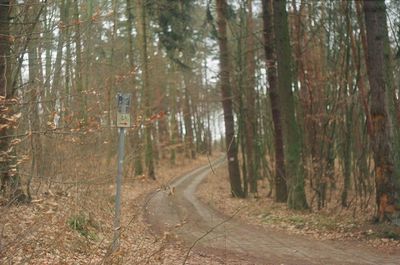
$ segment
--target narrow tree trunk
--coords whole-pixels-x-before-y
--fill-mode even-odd
[[[69,6],[66,6],[65,0],[61,0],[59,11],[60,13],[59,32],[56,55],[55,58],[54,67],[51,90],[47,95],[47,99],[51,102],[49,113],[55,111],[55,105],[53,101],[55,102],[55,91],[59,91],[61,94],[61,90],[60,83],[61,83],[62,63],[63,49],[65,41],[65,37],[68,26],[66,25],[67,23],[68,10]],[[67,104],[65,103],[66,99],[61,100],[62,107],[67,110],[68,108]],[[61,117],[65,117],[68,113],[62,113]],[[69,75],[66,71],[65,76]]]
[[[348,195],[351,183],[352,156],[353,142],[353,113],[355,101],[352,100],[346,103],[345,110],[345,129],[344,127],[345,137],[343,149],[343,190],[341,196],[341,203],[342,207],[348,207]],[[343,96],[346,97],[350,94],[352,99],[354,94],[353,83],[353,72],[351,67],[350,69],[351,49],[352,32],[350,12],[351,2],[342,2],[345,18],[347,30],[346,43],[345,41],[346,46],[345,61],[346,61],[344,74],[345,78],[342,86],[343,92]]]
[[[45,73],[44,94],[43,92],[44,98],[49,94],[51,93],[50,88],[52,65],[53,49],[52,45],[48,44],[46,44],[45,47]],[[46,40],[52,40],[52,44],[54,40],[52,35],[52,31],[51,31],[54,26],[54,20],[52,20],[52,15],[50,12],[51,8],[49,6],[45,6],[44,9],[45,9],[44,14],[45,19],[44,26],[45,33],[44,35]],[[48,103],[47,103],[44,109],[45,113],[48,114]],[[62,5],[63,3],[65,1],[62,1]]]
[[[236,50],[234,64],[236,68],[235,71],[240,74],[233,76],[232,81],[232,96],[234,100],[233,104],[237,108],[233,110],[237,113],[237,144],[240,149],[240,154],[242,158],[241,163],[241,173],[243,177],[243,196],[247,198],[249,190],[249,183],[247,167],[248,167],[246,137],[246,128],[247,116],[246,101],[246,90],[247,86],[245,84],[247,83],[246,76],[247,73],[246,68],[246,53],[243,51],[246,46],[245,42],[246,40],[246,33],[248,32],[246,22],[246,14],[244,1],[241,1],[239,12],[239,28],[237,31],[235,40],[236,46]]]
[[[226,0],[216,0],[218,36],[218,40],[220,55],[220,84],[222,95],[222,104],[224,113],[226,149],[228,164],[229,175],[231,188],[231,192],[234,197],[243,197],[243,192],[241,182],[235,135],[235,130],[233,113],[232,98],[230,79],[229,51],[228,47],[227,30],[226,20],[227,10],[227,5]]]
[[[142,51],[143,73],[143,89],[144,93],[145,110],[146,118],[150,118],[152,110],[152,95],[149,84],[149,78],[148,55],[147,30],[146,5],[146,1],[140,0],[141,8],[141,28],[143,36],[142,37]],[[148,177],[151,179],[155,179],[155,173],[153,151],[152,128],[152,124],[146,124],[145,131],[145,140],[146,144],[145,151],[145,162],[147,170]]]
[[[170,101],[171,107],[171,111],[170,115],[171,119],[171,137],[170,142],[172,146],[170,153],[170,161],[172,165],[176,165],[176,154],[177,150],[176,146],[179,142],[179,126],[177,118],[178,108],[177,103],[175,99],[177,96],[177,86],[175,82],[175,80],[169,87]]]
[[[263,8],[264,36],[264,46],[267,65],[267,69],[269,88],[269,95],[271,103],[272,115],[274,126],[274,135],[275,157],[275,177],[274,181],[275,185],[275,200],[278,202],[287,202],[288,195],[286,179],[285,175],[284,154],[282,122],[279,98],[277,86],[276,67],[276,61],[274,47],[272,16],[272,0],[262,0]]]
[[[134,20],[133,9],[133,5],[132,0],[126,0],[127,10],[127,18],[128,40],[129,48],[128,52],[128,56],[131,76],[130,78],[131,82],[132,100],[133,103],[132,106],[134,118],[132,119],[135,121],[138,114],[138,105],[139,103],[137,90],[136,85],[136,73],[134,59],[134,51],[133,30]],[[134,166],[134,173],[136,177],[143,174],[142,156],[141,154],[140,145],[139,128],[138,124],[133,124],[137,126],[133,132],[131,144],[132,146]]]
[[[367,132],[370,134],[372,130],[372,124],[369,105],[368,104],[368,98],[364,79],[366,78],[364,74],[361,73],[361,58],[355,61],[356,48],[354,34],[354,30],[352,30],[351,38],[352,46],[353,61],[356,63],[356,67],[359,74],[358,85],[360,92],[360,97],[364,110],[366,117],[367,128]],[[362,18],[361,1],[355,1],[356,10],[357,14],[357,19],[359,26],[360,30],[361,44],[363,48],[364,52],[364,59],[367,64],[367,44],[364,21]]]
[[[29,94],[30,106],[29,108],[31,133],[32,141],[32,158],[34,161],[34,167],[37,172],[31,172],[31,179],[33,175],[40,176],[43,172],[43,156],[41,140],[40,135],[40,124],[38,100],[39,100],[40,88],[42,87],[38,80],[40,80],[39,75],[40,68],[42,65],[39,60],[39,56],[37,38],[33,38],[28,45],[28,56],[29,78]],[[36,13],[40,7],[38,1],[33,1],[30,3],[31,7],[29,14],[27,17],[27,24],[32,23],[31,19],[36,17]],[[34,28],[33,33],[38,32]],[[30,195],[28,191],[28,197]]]
[[[94,28],[93,26],[94,24],[92,20],[93,12],[93,0],[87,0],[87,11],[85,25],[86,32],[85,33],[85,38],[86,42],[84,47],[85,47],[84,55],[85,59],[85,67],[82,71],[83,84],[84,89],[89,89],[91,85],[91,79],[92,75],[91,73],[93,53],[93,40],[92,36]],[[85,104],[87,104],[87,100],[86,93],[85,94]]]
[[[207,153],[210,157],[212,154],[212,147],[213,145],[212,140],[211,123],[210,118],[211,120],[211,113],[210,115],[211,110],[209,105],[210,105],[209,101],[207,99],[208,99],[209,91],[208,77],[207,74],[207,61],[205,57],[204,60],[204,71],[203,69],[204,75],[205,85],[206,93],[206,100],[205,105],[207,116],[207,128],[205,134],[205,138],[207,149]]]
[[[246,41],[247,45],[246,56],[246,67],[247,71],[246,75],[247,79],[246,85],[245,96],[246,100],[245,101],[245,124],[246,130],[245,139],[246,143],[247,169],[247,178],[250,185],[250,193],[257,193],[257,174],[255,160],[256,123],[255,100],[255,58],[254,33],[253,17],[252,4],[253,0],[247,0],[247,36]]]
[[[194,145],[194,141],[193,124],[192,119],[191,98],[189,88],[190,88],[191,80],[193,77],[191,72],[187,69],[183,69],[184,83],[184,92],[183,94],[184,98],[183,107],[183,111],[185,130],[185,149],[187,153],[187,157],[193,159],[197,158],[196,157],[196,151]]]
[[[72,94],[71,92],[72,82],[71,78],[72,74],[72,70],[71,64],[72,58],[71,43],[70,38],[71,40],[71,30],[69,26],[71,22],[70,16],[69,14],[70,8],[72,4],[71,0],[66,0],[65,7],[65,25],[66,23],[65,32],[65,39],[64,39],[66,47],[65,73],[65,81],[64,93],[60,92],[61,95],[64,95],[63,106],[65,111],[64,111],[63,115],[66,116],[71,114],[71,100],[73,92]],[[62,50],[63,44],[60,44]]]
[[[81,29],[80,24],[81,24],[79,12],[79,0],[74,0],[74,13],[75,35],[74,39],[75,43],[75,53],[76,58],[75,73],[75,85],[76,91],[75,102],[74,106],[78,114],[77,117],[80,120],[86,120],[86,97],[84,93],[82,70],[83,72],[82,63],[82,52],[81,33]]]

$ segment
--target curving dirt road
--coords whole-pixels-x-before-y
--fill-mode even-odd
[[[176,188],[173,195],[170,188],[153,194],[147,206],[147,219],[158,232],[171,232],[187,243],[188,248],[206,250],[218,255],[233,255],[244,261],[249,261],[254,264],[294,264],[298,265],[305,264],[344,264],[400,264],[400,253],[381,253],[372,248],[364,246],[359,242],[340,241],[317,241],[304,236],[290,235],[284,233],[244,224],[231,217],[225,217],[201,202],[194,195],[197,187],[201,182],[211,171],[211,166],[207,165],[191,172],[175,180],[170,186]],[[220,159],[214,163],[214,167],[222,165],[226,159]]]

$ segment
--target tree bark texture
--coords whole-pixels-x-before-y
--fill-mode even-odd
[[[184,85],[184,94],[183,111],[185,130],[185,146],[186,156],[191,159],[195,159],[196,157],[196,152],[194,144],[194,139],[192,115],[191,101],[190,88],[191,84],[191,80],[193,77],[193,75],[189,69],[183,69]]]
[[[222,96],[222,103],[224,115],[225,129],[226,151],[227,155],[229,175],[232,195],[235,197],[243,197],[243,192],[240,175],[236,141],[232,101],[232,94],[230,80],[230,75],[229,54],[227,34],[227,25],[226,21],[227,5],[226,0],[216,0],[217,13],[218,40],[220,55],[220,85]]]
[[[42,65],[39,59],[40,49],[38,52],[38,47],[37,38],[33,38],[28,45],[28,55],[29,77],[29,81],[30,107],[29,105],[31,131],[33,132],[31,136],[32,146],[32,159],[35,161],[36,175],[42,177],[44,164],[42,146],[42,141],[39,133],[40,129],[39,97],[40,89],[42,86],[41,82],[38,82],[39,78],[39,72]],[[39,11],[40,5],[37,0],[33,1],[30,1],[30,11],[27,16],[26,23],[32,23],[31,19],[37,16],[36,13]],[[33,33],[38,31],[36,26],[33,30]],[[32,171],[31,173],[32,177],[34,174]]]
[[[398,190],[395,184],[395,176],[392,145],[393,143],[389,112],[388,107],[388,80],[386,80],[385,68],[384,47],[386,20],[386,9],[384,0],[374,1],[366,1],[364,3],[364,12],[366,25],[367,45],[367,65],[371,99],[370,106],[372,127],[371,140],[372,148],[374,155],[376,192],[376,201],[378,208],[378,213],[379,221],[383,221],[387,218],[387,214],[395,211],[398,198]]]
[[[252,6],[253,0],[247,0],[247,37],[246,41],[247,45],[246,56],[246,66],[247,72],[246,77],[247,77],[245,97],[245,111],[246,141],[247,171],[248,176],[247,179],[250,185],[250,193],[257,193],[257,175],[255,158],[256,127],[255,97],[255,87],[256,83],[255,76],[255,56],[254,35],[253,15]]]
[[[142,44],[143,76],[143,84],[145,107],[145,113],[147,118],[150,118],[152,110],[152,95],[149,84],[149,77],[148,54],[147,31],[146,5],[145,1],[140,1],[141,7],[141,17],[142,39]],[[150,124],[146,124],[145,131],[145,139],[146,143],[145,152],[145,162],[147,170],[148,177],[154,180],[156,179],[153,152],[152,125]]]
[[[274,12],[273,16],[273,20],[275,32],[275,39],[278,67],[278,83],[280,104],[282,113],[283,126],[284,146],[286,162],[286,177],[289,184],[288,206],[293,209],[303,209],[308,208],[304,187],[304,171],[301,160],[302,148],[302,142],[299,127],[296,118],[296,114],[292,83],[292,70],[290,41],[289,37],[288,18],[286,7],[286,0],[274,0],[273,5]]]
[[[1,186],[1,191],[4,191],[6,187],[6,183],[9,179],[9,163],[8,158],[6,154],[9,147],[10,138],[7,137],[7,128],[8,122],[5,118],[8,112],[8,107],[6,104],[7,99],[11,96],[10,79],[10,50],[9,33],[10,29],[9,20],[9,1],[0,1],[1,5],[0,12],[0,98],[0,113],[2,114],[0,118],[0,125],[5,127],[0,130],[0,151],[3,153],[0,166]]]
[[[82,74],[83,70],[82,61],[82,52],[81,31],[80,24],[81,24],[79,12],[79,0],[74,0],[74,7],[75,41],[76,62],[75,69],[75,79],[76,93],[75,106],[78,113],[78,119],[80,120],[82,119],[86,121],[86,97],[84,92],[83,83],[83,78]]]
[[[281,114],[277,85],[276,62],[274,47],[274,45],[272,15],[272,0],[263,0],[262,3],[263,6],[264,44],[265,53],[267,65],[267,71],[269,87],[269,96],[271,104],[272,115],[274,127],[274,136],[275,158],[275,176],[274,180],[275,188],[275,200],[278,202],[286,202],[288,197],[287,186],[285,175],[284,153],[283,138]]]
[[[136,76],[134,46],[133,30],[134,22],[134,16],[133,12],[134,8],[134,5],[131,0],[126,0],[126,13],[127,19],[128,41],[128,55],[130,71],[131,75],[130,78],[131,82],[131,86],[132,98],[133,103],[132,106],[134,118],[133,117],[134,124],[138,114],[139,104],[137,87]],[[141,156],[140,144],[139,125],[134,130],[131,139],[131,143],[133,155],[134,165],[134,172],[135,176],[143,175],[142,154]]]

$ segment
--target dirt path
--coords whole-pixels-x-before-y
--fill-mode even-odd
[[[193,250],[209,251],[220,256],[227,255],[237,256],[240,260],[250,262],[250,264],[308,264],[400,264],[400,253],[385,253],[379,252],[356,241],[318,241],[304,236],[292,235],[248,225],[241,223],[233,217],[225,217],[201,202],[194,195],[197,187],[206,176],[211,173],[211,167],[207,165],[189,173],[173,182],[165,191],[159,191],[153,195],[147,207],[148,220],[158,232],[173,234],[187,243],[188,251],[193,245]],[[214,162],[214,167],[222,165],[224,160]],[[171,195],[172,187],[176,190]]]

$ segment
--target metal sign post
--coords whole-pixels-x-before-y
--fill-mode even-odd
[[[120,245],[120,230],[121,208],[121,191],[123,168],[124,153],[125,137],[125,129],[131,126],[129,109],[131,104],[131,94],[117,93],[117,104],[118,108],[117,113],[117,126],[119,131],[118,150],[118,167],[116,181],[115,209],[114,228],[114,236],[112,248],[114,251],[118,249]]]

